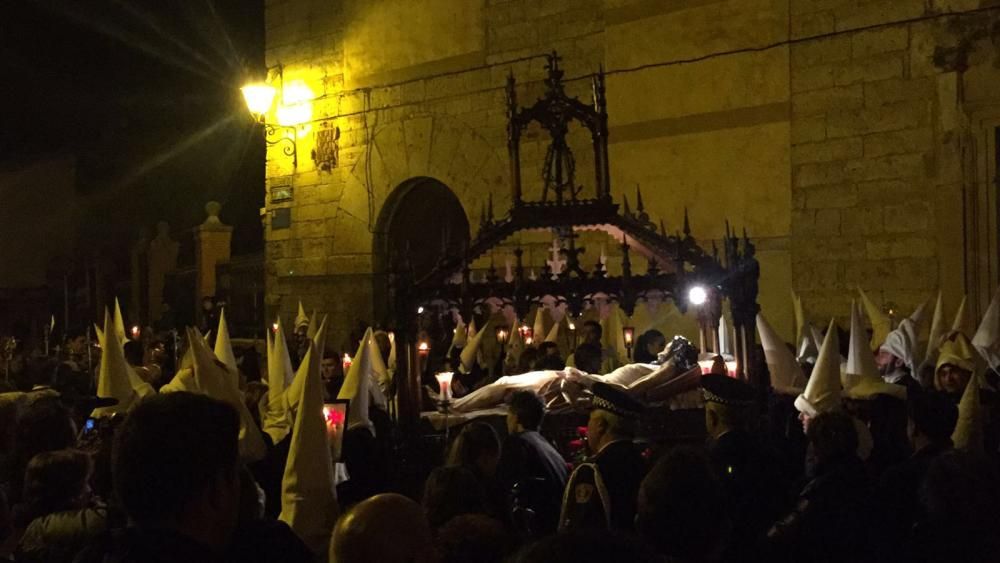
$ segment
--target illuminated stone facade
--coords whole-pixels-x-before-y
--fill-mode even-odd
[[[267,0],[267,62],[283,65],[284,103],[267,120],[299,123],[297,168],[277,145],[269,150],[266,230],[267,302],[271,312],[292,315],[300,296],[306,307],[333,314],[334,341],[340,342],[356,319],[373,321],[373,272],[380,266],[375,237],[383,204],[396,188],[411,178],[428,177],[446,184],[459,198],[474,228],[490,193],[501,214],[509,197],[503,85],[509,72],[517,76],[522,104],[540,95],[546,52],[559,51],[568,78],[584,78],[602,65],[607,70],[613,195],[633,197],[639,184],[649,213],[675,231],[688,208],[694,234],[707,246],[724,235],[724,218],[738,229],[746,228],[758,244],[762,273],[760,303],[775,327],[789,339],[793,328],[788,288],[797,290],[814,318],[846,314],[856,286],[861,285],[879,302],[893,302],[905,312],[941,287],[950,312],[966,290],[981,312],[996,280],[996,198],[992,180],[998,107],[996,53],[987,32],[1000,16],[977,0],[558,0]],[[522,153],[525,177],[538,177],[545,147],[529,138]],[[290,227],[274,229],[274,212],[290,208]],[[569,81],[569,91],[587,98],[589,80]],[[311,156],[320,134],[325,140],[321,170]],[[580,176],[585,184],[590,164],[580,156]],[[545,241],[539,239],[535,262],[541,264]],[[336,127],[340,135],[317,132]]]

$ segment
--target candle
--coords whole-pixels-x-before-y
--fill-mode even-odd
[[[131,327],[131,332],[132,338],[133,340],[137,340],[139,338],[141,331],[140,327],[137,325],[135,325]]]
[[[451,385],[453,376],[453,372],[440,372],[435,375],[440,387],[440,401],[445,402],[450,401],[452,397],[452,392]]]
[[[393,331],[389,331],[387,334],[390,343],[394,344],[395,336],[394,332]]]
[[[417,350],[419,355],[423,356],[427,356],[429,354],[430,344],[426,341],[422,341],[418,343]]]
[[[737,376],[737,369],[738,365],[736,360],[726,360],[725,363],[727,373],[729,377],[736,378]]]
[[[714,359],[706,359],[702,360],[698,360],[698,364],[701,370],[701,374],[706,375],[711,374],[713,366],[715,362]]]
[[[350,355],[344,352],[342,363],[343,363],[343,369],[346,374],[352,364],[352,359]]]
[[[633,346],[634,332],[634,327],[627,326],[622,328],[623,332],[624,344],[627,348],[631,348]]]
[[[501,345],[506,344],[509,335],[508,331],[506,327],[498,327],[496,330],[496,339]]]
[[[278,323],[273,323],[271,327],[273,333],[277,333],[279,327]]]

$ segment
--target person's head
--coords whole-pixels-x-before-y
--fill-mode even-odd
[[[86,353],[86,332],[81,328],[76,327],[67,331],[65,341],[67,352],[72,355],[81,355]]]
[[[655,552],[637,538],[614,532],[603,531],[599,533],[587,530],[582,530],[548,536],[524,547],[511,559],[511,563],[605,563],[609,562],[658,563],[663,561]]]
[[[142,401],[129,414],[116,435],[112,455],[112,473],[115,490],[127,516],[139,526],[172,529],[216,548],[222,547],[228,542],[237,522],[240,492],[238,449],[239,418],[235,409],[223,402],[198,394],[179,392],[154,396]]]
[[[706,429],[710,437],[717,438],[728,431],[737,430],[746,430],[750,425],[755,396],[753,388],[749,385],[743,382],[725,375],[710,374],[702,377],[701,382],[705,404],[704,410],[705,414]]]
[[[565,363],[561,357],[557,354],[542,354],[540,358],[534,363],[534,370],[544,370],[559,371],[565,369]]]
[[[849,415],[838,411],[821,413],[810,420],[806,434],[816,461],[821,464],[855,456],[858,448],[858,436],[853,420]]]
[[[334,379],[336,377],[340,361],[338,356],[334,351],[326,350],[321,361],[321,378],[327,381]]]
[[[133,340],[128,340],[123,346],[125,358],[129,365],[134,366],[142,366],[144,362],[144,353],[143,344],[141,341]]]
[[[527,431],[536,431],[540,428],[544,415],[544,405],[540,397],[534,392],[527,390],[521,390],[511,394],[508,403],[507,428],[510,434]]]
[[[585,343],[578,346],[574,352],[573,357],[576,368],[584,372],[592,374],[600,374],[602,370],[602,352],[599,345]]]
[[[937,389],[950,394],[961,394],[972,377],[972,371],[964,369],[956,364],[946,363],[938,367],[935,374],[935,385]]]
[[[491,517],[481,514],[464,514],[453,518],[438,529],[438,540],[442,555],[441,563],[501,563],[509,548],[509,539],[502,523]]]
[[[703,561],[716,560],[725,548],[728,541],[731,526],[723,491],[707,458],[701,451],[678,446],[658,461],[643,480],[639,491],[636,524],[638,532],[664,555],[680,560]]]
[[[560,353],[558,345],[554,342],[543,341],[539,346],[540,353],[543,357],[548,356],[554,356],[558,357]]]
[[[533,370],[535,362],[539,359],[539,350],[533,347],[526,347],[521,353],[517,361],[517,365],[514,370],[514,375],[526,373]]]
[[[78,509],[86,505],[91,493],[89,482],[93,469],[93,464],[89,455],[79,450],[67,449],[40,453],[33,457],[26,468],[22,500],[30,509],[35,517],[60,511]]]
[[[583,343],[601,347],[602,329],[600,323],[592,320],[588,320],[583,325],[581,333]]]
[[[452,518],[462,514],[478,514],[487,512],[486,492],[483,485],[470,468],[461,466],[444,466],[433,469],[425,482],[423,498],[423,505],[431,526],[437,528]]]
[[[472,422],[465,426],[454,442],[450,451],[448,465],[455,466],[464,466],[472,469],[478,474],[485,477],[491,477],[495,475],[500,456],[500,441],[496,431],[488,424],[481,422]]]
[[[595,383],[592,389],[594,396],[593,403],[594,407],[589,416],[587,428],[587,445],[593,453],[598,453],[603,447],[612,442],[620,440],[632,440],[635,436],[642,406],[622,391],[604,383]]]
[[[334,528],[330,548],[329,563],[433,563],[437,559],[433,544],[432,535],[427,518],[419,505],[406,497],[396,494],[381,494],[360,502],[341,517]]]
[[[39,453],[77,447],[77,428],[70,410],[54,397],[46,397],[27,404],[18,418],[14,440],[15,475],[20,478],[29,461]]]
[[[928,391],[921,393],[912,393],[909,397],[907,408],[908,427],[907,433],[912,445],[917,448],[926,443],[946,445],[951,443],[951,437],[958,419],[958,410],[954,403],[941,393]]]
[[[663,333],[655,329],[650,329],[640,335],[637,341],[634,355],[636,363],[649,363],[654,362],[657,358],[659,353],[663,351],[666,346],[666,338]]]
[[[880,348],[875,356],[875,361],[881,375],[889,375],[905,367],[905,361],[884,348]]]

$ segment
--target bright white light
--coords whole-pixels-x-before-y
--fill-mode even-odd
[[[264,83],[249,84],[241,88],[246,104],[250,112],[256,116],[260,116],[267,113],[271,108],[276,92],[275,88]]]
[[[418,306],[417,313],[419,314],[423,314],[424,310],[424,307],[420,306],[419,308]]]
[[[694,286],[690,288],[688,296],[689,302],[693,305],[698,306],[704,304],[707,300],[708,295],[706,289],[701,286]]]
[[[312,100],[316,97],[311,89],[302,80],[295,80],[285,85],[282,91],[282,98],[276,110],[276,117],[279,124],[283,126],[301,126],[312,119]]]

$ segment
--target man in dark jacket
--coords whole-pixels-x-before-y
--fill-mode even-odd
[[[567,473],[565,460],[545,438],[538,432],[544,415],[544,406],[540,398],[532,391],[518,391],[511,395],[507,420],[508,436],[501,449],[501,454],[497,469],[497,479],[507,491],[516,491],[514,502],[521,508],[529,508],[534,512],[530,532],[541,535],[554,531],[558,520],[560,503],[566,483]]]
[[[883,538],[881,558],[886,561],[909,561],[913,555],[908,548],[914,544],[912,534],[913,527],[921,518],[919,490],[931,464],[935,459],[952,448],[951,436],[958,418],[958,410],[948,397],[938,392],[925,391],[910,394],[908,406],[908,434],[914,453],[904,462],[886,471],[880,482],[877,496]]]
[[[588,447],[594,456],[591,462],[580,465],[572,475],[565,495],[560,528],[566,530],[601,528],[622,531],[633,531],[639,488],[648,466],[639,449],[633,442],[642,405],[617,388],[603,383],[595,383],[592,389],[594,395],[593,408],[588,423]]]
[[[795,508],[772,526],[768,533],[770,556],[767,561],[860,562],[874,561],[873,538],[874,525],[871,514],[870,488],[864,464],[856,455],[858,440],[854,424],[850,416],[837,411],[823,413],[811,420],[807,432],[810,450],[807,471],[810,480],[801,491]]]
[[[777,454],[750,430],[755,405],[756,393],[750,385],[725,375],[712,374],[701,378],[705,410],[706,429],[709,439],[708,456],[717,478],[722,486],[730,517],[737,523],[727,551],[724,556],[724,561],[754,561],[759,559],[758,547],[769,527],[779,515],[782,508],[784,479]]]

